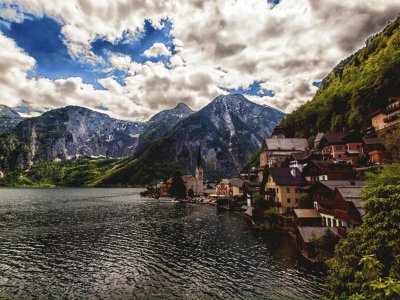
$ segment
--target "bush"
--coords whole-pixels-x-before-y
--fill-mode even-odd
[[[399,282],[400,276],[400,186],[398,182],[400,165],[390,165],[383,168],[377,174],[369,173],[367,177],[367,185],[363,192],[363,203],[366,210],[366,214],[362,225],[348,234],[347,238],[340,241],[336,248],[334,256],[328,263],[330,267],[327,280],[327,286],[332,298],[341,296],[345,299],[352,297],[356,299],[400,299]]]

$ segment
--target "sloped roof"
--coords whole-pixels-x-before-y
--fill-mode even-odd
[[[341,168],[345,170],[352,170],[353,167],[350,165],[346,163],[336,163],[333,161],[312,160],[311,161],[310,159],[310,163],[308,165],[309,167],[312,163],[313,164],[317,167],[323,172],[325,172],[329,171],[330,167],[333,166],[336,168]]]
[[[306,243],[310,242],[314,239],[318,239],[324,235],[326,230],[330,230],[333,234],[338,235],[338,229],[335,227],[306,227],[298,226],[298,230],[302,238]]]
[[[240,188],[243,187],[244,183],[244,180],[243,180],[239,178],[232,178],[230,182],[231,186],[235,186]]]
[[[340,194],[346,202],[347,201],[352,202],[357,210],[358,210],[361,216],[365,214],[365,210],[361,199],[361,192],[362,186],[338,186],[336,189]]]
[[[268,150],[283,150],[292,151],[290,150],[305,151],[308,147],[308,143],[306,139],[304,138],[270,138],[265,140],[265,143]]]
[[[368,145],[372,145],[383,144],[384,142],[385,141],[381,138],[365,138],[364,141],[365,144]]]
[[[319,218],[320,216],[320,215],[316,209],[294,209],[294,214],[295,214],[297,218]]]
[[[260,183],[246,180],[244,183],[244,185],[247,191],[251,192],[255,192],[260,190]]]
[[[333,190],[337,187],[339,186],[343,187],[350,186],[362,187],[364,186],[364,182],[360,180],[325,180],[323,181],[319,181],[314,184],[320,184],[324,185],[330,189]]]
[[[338,191],[346,201],[352,199],[361,199],[361,192],[362,186],[337,186],[337,189]]]
[[[359,142],[363,141],[361,135],[357,132],[353,131],[354,132],[345,132],[347,133],[339,132],[335,132],[325,133],[321,139],[322,140],[323,138],[326,142],[326,145],[338,144],[342,143],[351,142]]]
[[[276,168],[269,168],[268,171],[269,175],[273,178],[274,182],[278,185],[289,186],[302,186],[307,184],[306,180],[302,177],[300,171],[297,169],[295,169],[295,176],[292,175],[289,167],[280,167]]]

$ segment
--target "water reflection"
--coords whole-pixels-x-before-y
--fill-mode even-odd
[[[2,189],[0,195],[0,295],[9,298],[29,298],[33,297],[54,298],[152,298],[167,299],[186,298],[224,299],[228,298],[241,299],[257,298],[270,299],[319,299],[322,294],[323,275],[308,269],[298,261],[293,241],[280,235],[263,235],[249,227],[244,218],[237,214],[217,211],[211,206],[175,204],[160,204],[155,201],[141,198],[136,189],[90,189],[22,190]]]

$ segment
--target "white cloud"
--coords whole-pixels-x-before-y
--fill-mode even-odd
[[[172,55],[169,49],[162,43],[154,43],[150,48],[145,51],[144,51],[143,55],[147,57],[153,57],[164,56],[168,57]]]
[[[100,35],[112,42],[120,38],[123,32],[128,32],[133,39],[143,28],[145,19],[150,20],[154,26],[162,27],[162,19],[168,18],[172,24],[171,34],[177,54],[173,55],[164,44],[155,44],[143,54],[150,57],[161,55],[170,56],[170,65],[147,62],[143,65],[133,62],[129,56],[110,54],[111,68],[126,71],[125,85],[119,84],[112,76],[98,81],[107,90],[98,90],[76,78],[69,78],[52,81],[44,78],[28,78],[27,73],[33,68],[35,61],[17,47],[13,41],[0,35],[0,86],[3,97],[0,101],[15,106],[23,104],[35,111],[71,104],[82,105],[93,108],[101,105],[109,108],[113,115],[122,118],[136,118],[145,119],[157,111],[183,101],[197,110],[223,91],[220,87],[229,88],[246,88],[255,81],[262,81],[261,88],[275,91],[274,97],[251,96],[254,101],[271,105],[288,112],[311,98],[317,89],[311,83],[320,80],[341,60],[362,46],[367,37],[384,27],[387,21],[397,16],[400,9],[399,0],[354,0],[350,1],[330,0],[283,0],[274,8],[264,0],[205,0],[133,1],[119,0],[112,1],[102,0],[19,0],[19,4],[27,11],[39,15],[51,15],[63,21],[62,31],[71,54],[95,62],[102,60],[91,51],[90,43]]]

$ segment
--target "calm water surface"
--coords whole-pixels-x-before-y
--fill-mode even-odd
[[[323,274],[307,269],[298,259],[293,241],[285,237],[263,235],[253,230],[239,214],[216,211],[215,207],[189,204],[160,204],[153,200],[141,198],[137,189],[0,189],[0,298],[101,299],[304,299],[320,299],[323,293]]]

